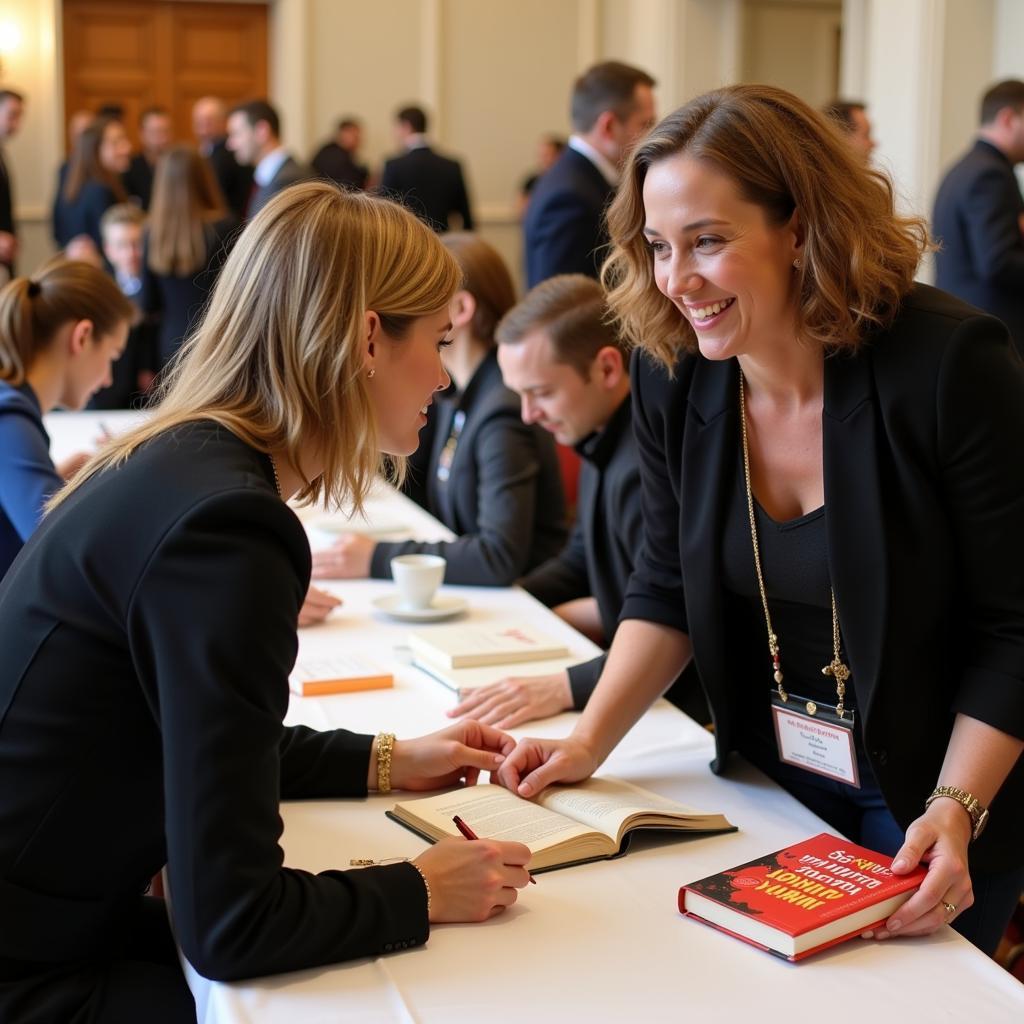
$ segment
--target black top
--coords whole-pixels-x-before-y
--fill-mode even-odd
[[[867,754],[887,805],[902,828],[919,816],[939,774],[957,711],[1011,734],[1024,738],[1024,535],[1019,528],[1024,496],[1024,469],[1018,442],[1024,434],[1024,364],[1015,356],[1003,325],[935,289],[918,284],[904,300],[894,326],[863,344],[858,354],[826,358],[822,426],[828,563]],[[657,622],[688,633],[715,723],[716,771],[724,771],[736,741],[737,664],[729,640],[722,543],[740,448],[737,364],[683,354],[672,376],[638,352],[632,363],[634,422],[641,470],[645,540],[627,591],[622,617]],[[1020,761],[991,805],[991,824],[971,849],[971,863],[982,870],[1002,870],[1024,863],[1024,765]]]
[[[604,216],[606,206],[615,192],[600,171],[586,156],[567,146],[552,167],[540,177],[531,193],[524,224],[527,283],[530,288],[552,276],[569,273],[581,273],[596,279],[605,256],[608,239]]]
[[[16,234],[13,212],[14,205],[13,196],[13,188],[9,171],[2,148],[0,148],[0,232],[6,232],[12,234]],[[15,276],[15,269],[13,263],[1,264],[7,266],[11,277]]]
[[[371,576],[390,578],[390,559],[400,554],[427,553],[446,557],[445,583],[508,586],[526,572],[559,551],[566,539],[566,517],[561,478],[553,440],[547,432],[521,422],[519,398],[504,386],[494,350],[482,362],[462,395],[434,399],[438,403],[437,424],[426,480],[427,510],[459,536],[452,542],[377,543],[372,557]]]
[[[935,256],[937,285],[1004,321],[1019,351],[1024,352],[1024,236],[1021,229],[1024,201],[1011,161],[996,147],[981,139],[948,171],[937,192],[934,208],[933,229],[940,246]]]
[[[148,234],[144,253],[143,304],[148,314],[160,316],[155,361],[157,370],[162,369],[173,356],[196,324],[235,239],[238,224],[232,215],[207,225],[207,266],[195,274],[181,275],[157,274],[148,267]]]
[[[244,219],[252,190],[253,180],[253,168],[239,164],[231,151],[227,149],[225,139],[222,138],[213,143],[206,158],[210,163],[228,208],[239,222]]]
[[[582,459],[578,487],[577,518],[564,549],[520,580],[520,585],[548,607],[591,595],[596,599],[606,642],[610,643],[616,630],[628,580],[643,537],[639,469],[631,422],[631,402],[628,394],[603,429],[575,446]],[[575,708],[583,708],[603,671],[605,655],[568,670]]]
[[[128,196],[136,201],[143,209],[148,211],[151,201],[156,166],[152,165],[143,153],[133,155],[128,169],[122,177],[123,183]]]
[[[384,166],[380,187],[381,192],[404,205],[438,232],[448,230],[450,214],[455,213],[461,217],[463,230],[473,230],[474,222],[465,181],[460,163],[437,153],[427,146],[420,146],[387,161]]]
[[[309,872],[282,867],[280,799],[364,796],[372,737],[283,726],[297,645],[296,620],[310,580],[310,553],[301,524],[276,494],[269,460],[217,425],[202,421],[159,437],[119,466],[87,482],[42,523],[0,586],[0,778],[19,781],[0,789],[0,957],[31,961],[103,960],[115,946],[125,915],[155,872],[168,864],[177,938],[190,962],[209,979],[227,980],[303,968],[420,943],[427,938],[426,895],[420,874],[408,863],[356,871]]]
[[[108,208],[120,201],[111,188],[95,179],[85,183],[73,202],[69,202],[64,196],[63,172],[58,183],[58,190],[53,209],[53,220],[54,238],[59,248],[64,248],[71,240],[80,235],[86,235],[92,239],[99,253],[103,252],[100,225],[101,218]]]
[[[319,175],[330,179],[346,188],[361,190],[365,188],[368,177],[368,168],[364,165],[356,163],[350,152],[332,141],[327,143],[316,153],[311,162],[312,169]]]

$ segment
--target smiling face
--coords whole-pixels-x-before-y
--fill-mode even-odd
[[[743,354],[757,355],[774,346],[794,343],[796,337],[797,287],[793,264],[803,251],[797,215],[778,227],[769,222],[762,207],[743,199],[731,178],[707,164],[677,153],[650,166],[644,182],[645,234],[651,248],[656,286],[693,326],[701,353],[708,359],[724,359]]]
[[[419,432],[427,421],[426,410],[436,392],[448,387],[450,379],[442,364],[441,352],[452,327],[448,304],[435,312],[415,319],[401,338],[393,338],[383,330],[375,314],[369,314],[376,324],[371,337],[373,379],[367,382],[376,417],[380,448],[385,453],[404,456],[413,453],[419,445]]]

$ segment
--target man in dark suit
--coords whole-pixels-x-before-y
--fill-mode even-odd
[[[1013,167],[1024,160],[1024,81],[1010,80],[997,83],[982,98],[979,134],[973,147],[949,170],[939,188],[934,207],[933,230],[941,245],[936,257],[937,285],[1004,321],[1019,352],[1024,353],[1024,203]]]
[[[321,147],[311,161],[312,168],[318,175],[330,179],[347,188],[361,190],[366,188],[369,176],[368,168],[357,161],[358,151],[361,143],[362,129],[360,122],[352,117],[346,117],[338,123],[335,138]]]
[[[137,200],[143,210],[149,209],[151,199],[156,163],[172,142],[172,125],[169,113],[161,107],[151,107],[144,110],[140,116],[139,126],[140,152],[133,156],[128,170],[123,176],[125,189],[129,196]]]
[[[655,123],[654,78],[639,69],[617,62],[605,62],[589,68],[574,84],[571,107],[573,134],[558,161],[541,177],[533,191],[524,224],[528,287],[532,287],[555,274],[580,273],[597,278],[607,242],[604,212],[617,184],[620,167],[631,146]]]
[[[232,108],[227,121],[227,145],[240,164],[253,167],[253,186],[245,213],[246,218],[251,218],[276,194],[289,186],[308,179],[311,175],[311,171],[289,154],[280,141],[280,121],[276,110],[265,100],[254,100]]]
[[[380,188],[383,193],[399,201],[436,230],[442,232],[449,229],[451,214],[458,214],[463,230],[473,230],[474,224],[464,177],[459,162],[434,152],[426,140],[427,116],[420,107],[408,106],[397,112],[395,126],[396,137],[405,150],[403,154],[387,161],[384,167]]]
[[[244,217],[252,186],[252,168],[240,165],[226,145],[226,112],[224,104],[220,99],[212,96],[199,99],[195,104],[192,111],[193,132],[196,138],[200,154],[208,160],[229,209],[241,222]]]
[[[7,141],[15,135],[19,127],[24,105],[24,97],[12,89],[0,90],[0,285],[15,274],[14,263],[18,248],[13,211],[13,192],[10,172],[3,149]]]

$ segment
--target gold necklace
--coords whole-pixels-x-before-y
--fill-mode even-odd
[[[283,496],[282,492],[275,460],[272,454],[267,453],[271,463],[275,488],[279,497],[282,498]]]
[[[744,376],[740,371],[739,382],[743,459],[747,504],[757,581],[768,633],[768,644],[773,666],[773,676],[782,702],[788,702],[789,696],[783,686],[783,677],[778,639],[773,629],[767,599],[759,550],[759,542],[752,493],[748,437],[746,419]],[[833,660],[822,668],[822,675],[832,675],[836,684],[837,698],[836,715],[843,719],[846,684],[851,674],[848,666],[843,663],[840,656],[840,633],[834,589],[830,587],[833,642]],[[808,711],[814,713],[809,702]]]

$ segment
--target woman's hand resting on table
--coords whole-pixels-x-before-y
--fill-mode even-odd
[[[469,716],[483,723],[500,728],[511,728],[529,721],[552,716],[573,707],[572,693],[567,671],[554,674],[505,678],[493,684],[469,691],[459,704],[447,712],[449,717]]]
[[[342,604],[342,600],[331,593],[311,585],[308,590],[307,594],[298,616],[298,626],[305,627],[321,622],[336,608]]]
[[[317,579],[364,578],[369,576],[372,557],[376,542],[371,538],[364,535],[352,533],[340,536],[330,547],[312,552],[312,578]]]
[[[968,847],[972,832],[971,819],[962,806],[954,800],[942,798],[935,801],[908,828],[905,841],[894,859],[893,869],[896,874],[906,874],[922,862],[927,862],[928,872],[918,891],[891,915],[884,926],[863,934],[867,938],[885,939],[896,936],[916,936],[930,934],[951,921],[974,903],[972,885],[968,870]],[[951,913],[947,906],[955,908]]]

